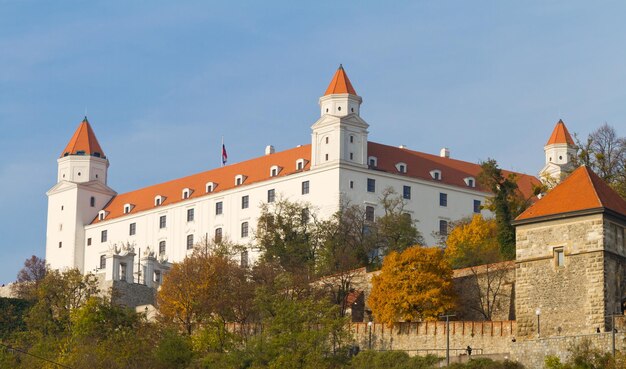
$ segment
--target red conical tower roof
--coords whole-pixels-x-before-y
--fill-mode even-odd
[[[564,214],[586,210],[599,209],[607,209],[626,217],[626,201],[619,196],[614,190],[592,171],[585,166],[581,166],[573,172],[561,183],[516,218],[517,221],[547,216]]]
[[[105,158],[106,157],[86,117],[85,117],[76,130],[66,147],[61,154],[61,157],[72,155],[87,155]]]
[[[574,141],[571,136],[562,120],[559,120],[556,125],[554,129],[550,138],[546,144],[546,146],[553,144],[564,144],[575,145]]]
[[[347,94],[357,95],[357,94],[350,81],[341,64],[340,64],[324,95],[324,96],[332,94],[342,94],[349,93]]]

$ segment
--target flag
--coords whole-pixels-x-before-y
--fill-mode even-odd
[[[226,164],[228,156],[227,155],[226,149],[224,144],[222,140],[222,166],[224,166]]]

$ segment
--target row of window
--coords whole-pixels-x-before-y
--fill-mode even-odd
[[[376,180],[368,177],[367,182],[367,191],[372,193],[376,191]],[[439,193],[439,205],[443,207],[447,207],[448,203],[448,197],[447,193]],[[402,194],[404,199],[411,199],[411,186],[404,185]],[[473,213],[480,213],[481,207],[481,200],[473,200]],[[350,181],[350,188],[353,188],[353,181]]]
[[[249,224],[247,221],[241,223],[241,237],[246,239],[249,235]],[[222,242],[222,228],[216,228],[214,235],[215,242]],[[187,235],[187,239],[186,243],[187,249],[192,249],[194,244],[194,236],[191,234]],[[108,242],[108,230],[101,230],[101,243]],[[165,253],[165,241],[160,241],[159,246],[159,254]],[[130,223],[130,235],[135,235],[136,231],[136,223]],[[87,238],[87,246],[91,246],[92,242],[92,238]],[[165,226],[165,218],[163,215],[161,218],[161,225]],[[62,247],[62,243],[59,241],[59,247]]]
[[[283,168],[279,166],[275,165],[270,168],[270,177],[275,177],[281,172]],[[240,174],[235,176],[235,185],[239,186],[243,184],[248,177],[244,175]],[[218,184],[214,182],[207,182],[205,186],[205,192],[210,193],[214,191]],[[299,171],[303,170],[307,162],[305,159],[298,159],[296,162],[296,170]],[[186,188],[182,190],[182,199],[188,199],[191,195],[194,189]],[[166,197],[160,195],[155,196],[154,205],[158,206],[162,205]],[[125,204],[125,213],[127,213]]]

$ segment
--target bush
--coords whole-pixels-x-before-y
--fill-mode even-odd
[[[477,359],[471,359],[466,363],[457,363],[451,364],[449,368],[456,369],[524,369],[523,365],[519,363],[506,360],[504,361],[494,361],[490,359],[484,358],[479,358]]]
[[[381,352],[371,351],[363,351],[353,358],[350,368],[353,369],[426,369],[435,368],[435,364],[441,360],[440,358],[430,355],[423,357],[418,356],[410,357],[405,351],[385,351]]]

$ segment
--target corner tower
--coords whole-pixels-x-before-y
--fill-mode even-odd
[[[549,183],[554,182],[558,183],[564,178],[567,173],[573,169],[572,161],[576,154],[576,147],[574,142],[563,121],[559,119],[548,141],[544,147],[545,159],[545,165],[540,174],[540,178],[545,182]]]
[[[321,118],[312,126],[312,168],[331,164],[344,163],[362,166],[367,166],[367,138],[369,125],[360,117],[360,107],[363,99],[358,96],[342,65],[340,65],[323,96],[319,100]]]
[[[109,163],[86,117],[78,127],[67,145],[57,160],[58,168],[57,183],[46,193],[48,197],[48,212],[46,242],[46,260],[54,269],[77,268],[84,272],[84,249],[89,242],[84,239],[84,227],[89,224],[116,193],[107,186],[107,171]]]
[[[515,308],[517,323],[517,336],[531,338],[536,337],[590,335],[600,331],[611,331],[609,315],[622,312],[626,297],[626,245],[624,235],[626,224],[626,202],[591,170],[583,166],[574,171],[558,185],[516,218],[514,223],[516,230],[516,261]]]

